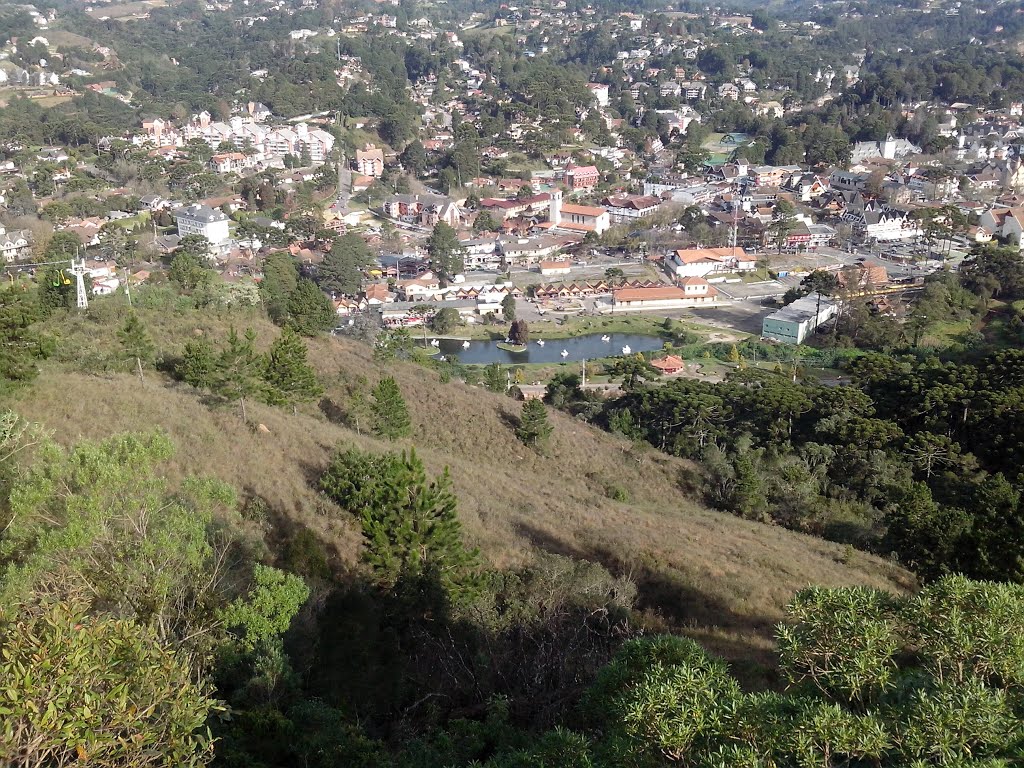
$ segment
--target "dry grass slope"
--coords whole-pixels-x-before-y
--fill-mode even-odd
[[[295,414],[264,406],[250,408],[250,418],[270,429],[267,433],[242,424],[236,409],[211,403],[193,389],[152,373],[144,385],[126,373],[91,375],[70,370],[72,357],[107,360],[114,347],[96,342],[95,325],[75,319],[62,327],[61,356],[14,405],[24,416],[47,425],[61,441],[100,437],[126,430],[165,429],[179,445],[175,474],[214,474],[249,495],[263,497],[281,520],[311,528],[331,545],[338,568],[354,563],[360,542],[356,527],[316,494],[313,483],[335,449],[351,445],[377,451],[414,447],[432,471],[450,469],[468,537],[493,565],[503,566],[525,562],[537,548],[597,560],[636,579],[652,619],[682,627],[728,657],[758,655],[769,647],[770,628],[793,593],[804,586],[861,584],[900,590],[911,586],[910,574],[861,552],[847,558],[841,546],[708,510],[686,495],[690,465],[602,432],[559,413],[551,413],[555,430],[546,456],[519,444],[511,427],[521,405],[508,398],[459,383],[442,384],[433,372],[405,362],[378,366],[365,346],[327,338],[310,342],[311,357],[328,387],[327,397],[344,407],[352,386],[367,386],[385,372],[396,377],[409,403],[414,427],[414,437],[395,445],[332,422],[313,405]],[[194,329],[188,317],[147,318],[161,349],[175,352]],[[234,320],[255,326],[264,345],[276,334],[274,327],[251,317]],[[230,318],[207,320],[203,332],[222,334]],[[611,483],[627,491],[628,502],[610,500],[607,488]]]

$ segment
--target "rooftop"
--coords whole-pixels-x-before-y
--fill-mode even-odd
[[[199,204],[192,205],[178,208],[173,211],[174,218],[185,218],[205,223],[209,223],[225,221],[229,218],[222,211]]]
[[[833,306],[832,300],[817,293],[812,293],[799,299],[768,316],[766,319],[782,322],[791,322],[802,323],[813,318],[817,314]]]
[[[687,298],[685,293],[681,288],[670,286],[662,287],[636,288],[622,289],[614,292],[614,302],[623,302],[647,300],[671,300],[676,299],[681,300]]]

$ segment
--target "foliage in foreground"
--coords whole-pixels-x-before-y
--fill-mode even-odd
[[[19,459],[12,470],[0,474],[0,691],[0,752],[5,764],[32,766],[85,762],[105,766],[202,765],[214,757],[207,725],[216,708],[211,671],[229,648],[244,651],[256,643],[275,645],[309,594],[300,578],[257,563],[259,548],[240,531],[233,491],[222,484],[194,477],[174,486],[166,478],[174,448],[164,435],[124,435],[63,449],[7,413],[0,421],[0,460]]]
[[[702,768],[767,766],[992,766],[1013,764],[1024,746],[1023,711],[1024,643],[1016,629],[1024,619],[1024,588],[947,576],[915,597],[901,598],[862,588],[804,590],[789,608],[788,622],[779,628],[781,668],[790,688],[786,693],[743,693],[724,664],[708,656],[694,641],[662,635],[630,641],[600,673],[583,702],[580,734],[555,731],[532,747],[489,760],[488,766],[536,765],[651,766],[671,763]],[[568,743],[573,745],[570,763],[559,756]]]
[[[0,694],[0,758],[6,766],[23,766],[87,764],[107,766],[198,766],[206,764],[213,754],[213,743],[205,722],[216,706],[209,682],[195,682],[188,655],[165,648],[152,630],[128,620],[89,616],[81,607],[53,604],[0,627]]]

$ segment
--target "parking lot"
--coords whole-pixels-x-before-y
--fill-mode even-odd
[[[684,319],[690,319],[699,324],[721,329],[725,331],[738,331],[760,336],[764,317],[772,313],[777,308],[765,306],[754,302],[737,301],[733,303],[715,307],[710,307],[689,311],[680,316]]]

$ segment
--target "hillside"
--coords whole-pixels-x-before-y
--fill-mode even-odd
[[[387,372],[397,378],[411,409],[415,437],[395,446],[334,422],[327,415],[347,408],[353,391],[365,391],[383,372],[365,345],[332,339],[310,341],[311,357],[327,387],[325,402],[293,413],[261,405],[250,406],[250,420],[269,430],[243,425],[236,408],[212,402],[192,389],[152,371],[144,383],[126,373],[81,373],[107,368],[115,319],[73,318],[61,326],[58,354],[31,388],[20,393],[12,405],[25,417],[43,423],[61,442],[159,426],[177,443],[176,470],[182,474],[212,474],[232,484],[248,497],[262,497],[278,525],[272,535],[285,535],[305,525],[332,546],[337,569],[355,563],[360,537],[354,525],[329,511],[312,486],[334,450],[348,444],[375,451],[414,447],[432,471],[450,470],[468,537],[492,564],[503,566],[527,561],[537,549],[600,561],[615,572],[631,575],[640,587],[641,603],[655,622],[663,620],[702,639],[717,652],[732,658],[758,656],[768,647],[769,630],[797,589],[811,584],[840,585],[861,584],[900,590],[912,584],[910,575],[884,561],[821,540],[709,510],[687,493],[693,466],[552,412],[555,430],[546,456],[526,448],[515,438],[511,426],[521,406],[512,399],[459,383],[441,383],[435,373],[410,363],[388,363]],[[176,316],[142,312],[161,350],[180,349],[184,338],[202,332],[218,337],[232,318],[239,326],[252,325],[265,345],[277,330],[255,317]],[[609,485],[624,489],[628,502],[609,499]]]

